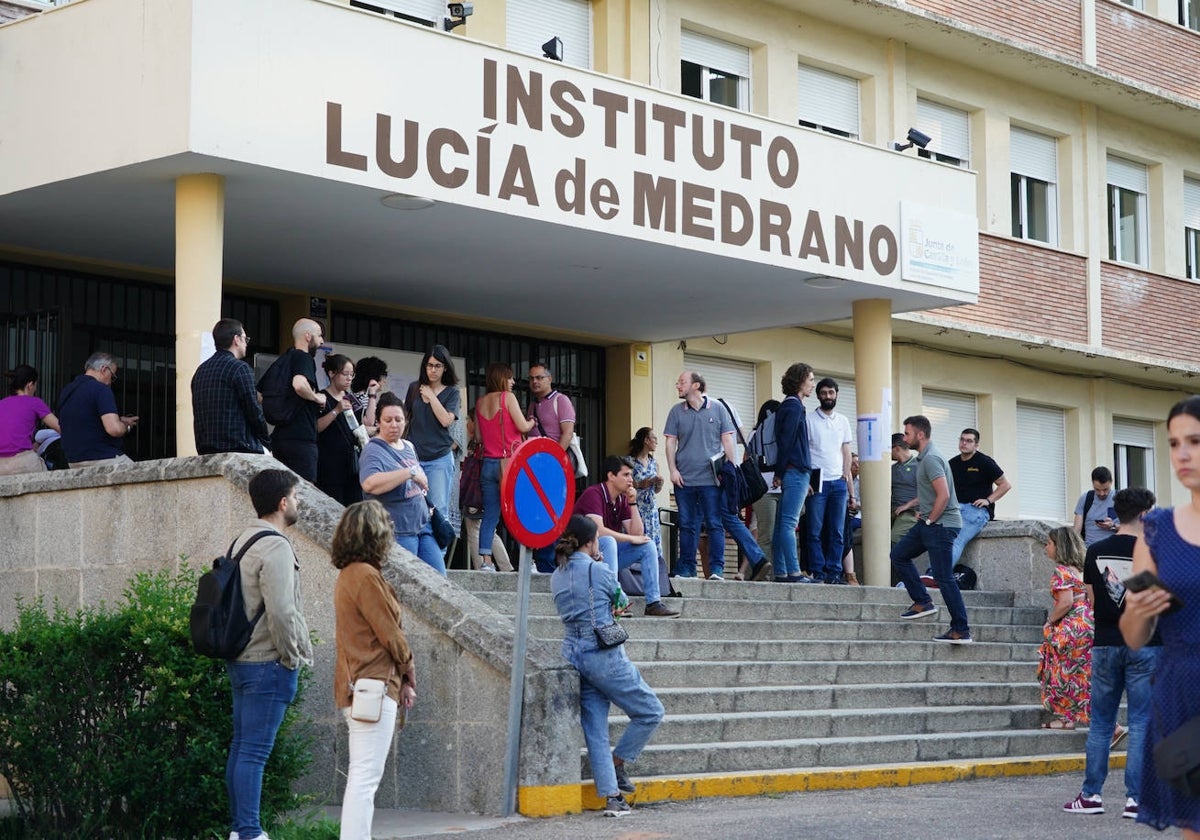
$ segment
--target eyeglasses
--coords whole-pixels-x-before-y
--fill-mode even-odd
[[[428,361],[425,365],[426,368],[431,369],[444,369],[445,365],[439,362],[433,361]]]
[[[248,344],[251,340],[249,336],[244,333],[239,336],[244,342]]]

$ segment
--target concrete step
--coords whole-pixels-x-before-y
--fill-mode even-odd
[[[667,603],[685,619],[780,620],[876,621],[895,622],[910,603],[898,604],[855,601],[808,601],[731,599],[715,598],[667,599]],[[977,606],[967,609],[971,625],[1009,625],[1026,627],[1044,622],[1047,611],[1038,608],[1022,607]],[[498,611],[510,615],[515,613],[517,600],[516,592],[488,591],[474,593]],[[557,616],[552,596],[548,593],[530,592],[530,616]],[[631,600],[635,614],[644,607],[644,599],[635,595]],[[947,617],[943,609],[940,615]]]
[[[667,715],[706,714],[740,715],[748,713],[802,710],[856,710],[905,706],[941,707],[981,705],[1032,705],[1040,703],[1040,688],[1034,683],[953,682],[899,687],[890,683],[874,683],[823,685],[793,685],[737,687],[656,687],[656,693],[664,705]],[[614,720],[620,714],[614,708]]]
[[[787,584],[700,580],[696,578],[672,578],[673,584],[687,598],[788,601],[807,603],[881,603],[908,606],[911,602],[904,590],[891,587],[864,587]],[[447,574],[453,583],[471,592],[504,591],[516,592],[517,574],[452,570]],[[1013,607],[1013,596],[1011,592],[965,591],[961,594],[968,608],[976,606]],[[550,576],[534,574],[531,579],[531,593],[550,592]],[[930,589],[935,602],[942,604],[936,589]]]
[[[626,650],[633,662],[670,661],[825,661],[841,662],[879,660],[881,647],[877,641],[813,640],[804,639],[747,641],[739,640],[636,639],[632,637],[626,644]],[[888,662],[969,661],[1008,661],[1020,655],[1021,660],[1036,658],[1036,646],[1030,645],[1017,652],[1014,645],[998,643],[978,643],[949,650],[947,645],[929,640],[919,641],[892,641],[885,644]]]
[[[1036,729],[1000,729],[919,734],[859,735],[844,737],[787,738],[754,741],[715,741],[686,744],[668,744],[652,740],[631,770],[637,777],[719,773],[754,772],[787,768],[846,767],[868,764],[916,763],[1005,757],[1083,753],[1087,730],[1051,731]],[[586,778],[591,778],[585,756],[580,762]]]
[[[682,615],[676,619],[652,618],[639,615],[635,606],[635,617],[623,620],[630,637],[636,639],[673,640],[718,639],[755,641],[790,640],[855,640],[881,642],[904,641],[927,642],[947,629],[948,622],[928,619],[883,622],[877,621],[763,620],[713,619],[686,619]],[[1013,644],[1036,647],[1042,640],[1042,626],[994,625],[971,625],[972,636],[977,642]],[[535,637],[545,639],[561,639],[563,634],[561,621],[557,617],[531,615],[528,624],[529,632]]]
[[[1041,719],[1041,704],[948,706],[904,705],[905,698],[896,698],[897,705],[885,709],[829,708],[734,713],[673,713],[664,719],[652,740],[657,744],[674,746],[718,742],[760,742],[787,739],[846,738],[870,736],[893,736],[1009,729],[1036,729]],[[611,736],[614,744],[629,720],[614,715],[610,720]]]
[[[735,661],[731,662],[640,662],[636,663],[645,680],[654,688],[683,687],[719,687],[742,688],[754,686],[809,685],[827,686],[887,683],[899,692],[911,686],[920,686],[930,683],[992,682],[1005,683],[1032,681],[1035,677],[1036,663],[980,662],[947,663],[829,662],[766,661],[762,662]]]

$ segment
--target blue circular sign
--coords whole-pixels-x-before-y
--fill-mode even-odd
[[[561,446],[554,440],[540,437],[523,442],[516,450],[501,481],[501,511],[505,524],[520,543],[532,548],[540,548],[553,544],[564,529],[573,509],[575,498],[574,470]]]

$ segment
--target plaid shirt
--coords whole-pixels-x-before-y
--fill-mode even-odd
[[[258,401],[252,368],[245,361],[237,359],[227,350],[218,349],[214,355],[200,365],[191,381],[196,448],[200,455],[224,452],[263,453],[267,448],[269,438],[267,425]]]

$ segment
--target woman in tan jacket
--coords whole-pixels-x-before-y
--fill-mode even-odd
[[[340,840],[370,840],[375,798],[396,726],[398,707],[411,708],[416,699],[414,661],[401,625],[400,606],[392,587],[384,580],[380,569],[394,542],[392,522],[383,506],[374,500],[352,504],[344,513],[334,534],[331,553],[333,565],[340,570],[334,592],[336,653],[334,691],[336,706],[343,711],[349,728],[349,766],[341,817]],[[368,678],[387,681],[382,711],[377,722],[362,722],[351,717],[354,680]]]

